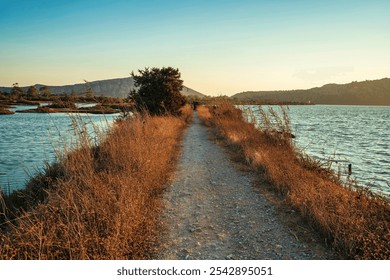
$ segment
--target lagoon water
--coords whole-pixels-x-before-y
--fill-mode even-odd
[[[348,179],[355,180],[359,185],[363,185],[390,198],[390,106],[350,106],[328,105],[310,105],[308,106],[289,106],[289,112],[293,134],[296,136],[295,141],[296,145],[305,152],[317,159],[324,160],[332,160],[332,166],[336,172],[341,172],[342,178],[347,179],[347,170],[348,164],[352,164],[352,176]],[[257,106],[248,106],[255,112]],[[267,110],[267,105],[262,107]]]
[[[289,111],[296,144],[308,154],[320,160],[331,159],[339,162],[334,164],[335,169],[345,175],[348,164],[352,164],[352,179],[356,180],[358,184],[367,186],[375,191],[379,191],[390,197],[390,107],[368,106],[339,106],[315,105],[313,106],[290,106]],[[0,115],[0,186],[6,191],[23,188],[30,175],[36,174],[37,170],[42,170],[45,161],[50,162],[55,160],[55,150],[60,151],[64,148],[64,142],[68,143],[74,139],[72,124],[72,120],[68,114],[53,114],[17,113],[13,115]],[[116,116],[83,115],[85,122],[107,128],[107,122],[111,123]],[[13,110],[34,108],[35,107],[18,106]],[[252,105],[251,110],[256,111],[257,107]]]
[[[53,162],[56,158],[56,152],[62,152],[65,146],[68,147],[75,143],[77,138],[74,133],[74,119],[68,114],[59,113],[55,114],[25,113],[17,113],[12,115],[0,115],[0,185],[3,191],[8,192],[17,189],[23,188],[30,176],[35,174],[43,169],[45,162]],[[110,115],[109,116],[97,115],[77,114],[77,118],[82,118],[87,127],[92,138],[96,126],[101,130],[105,130],[117,115]],[[35,108],[36,106],[16,106],[12,111]]]

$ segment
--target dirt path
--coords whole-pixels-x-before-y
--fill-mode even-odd
[[[164,195],[166,209],[163,215],[163,222],[168,226],[162,241],[162,250],[158,258],[163,259],[323,259],[332,258],[330,253],[320,246],[315,248],[299,241],[278,219],[274,207],[267,202],[263,197],[252,189],[253,175],[248,172],[244,172],[237,170],[221,147],[208,140],[207,129],[199,123],[199,119],[195,116],[193,124],[187,130],[183,145],[183,150],[176,179]]]

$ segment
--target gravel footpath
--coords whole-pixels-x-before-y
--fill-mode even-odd
[[[196,114],[193,123],[187,130],[183,144],[183,149],[175,181],[164,195],[165,210],[162,215],[162,221],[166,229],[162,237],[160,252],[156,258],[163,259],[311,259],[326,259],[333,258],[332,253],[320,245],[306,244],[302,242],[284,225],[279,220],[275,208],[268,201],[252,188],[252,182],[256,178],[249,172],[239,171],[230,160],[225,151],[217,145],[209,140],[206,127],[202,126]]]

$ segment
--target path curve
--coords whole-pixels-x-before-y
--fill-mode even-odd
[[[325,249],[313,248],[299,241],[278,219],[274,207],[252,188],[252,181],[256,178],[249,172],[238,171],[222,148],[209,140],[206,127],[202,126],[195,112],[193,124],[187,129],[183,144],[183,149],[177,173],[176,179],[164,195],[165,210],[162,215],[162,221],[167,228],[162,238],[159,259],[309,259],[324,259],[329,258],[329,253]]]

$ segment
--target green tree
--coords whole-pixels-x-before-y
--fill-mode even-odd
[[[94,95],[94,93],[92,89],[91,85],[88,81],[84,79],[85,85],[86,85],[85,96],[88,99],[93,99]]]
[[[22,88],[20,88],[18,83],[14,83],[10,93],[11,93],[11,96],[16,98],[20,98],[23,94],[24,93]]]
[[[38,89],[34,86],[30,86],[27,91],[27,97],[34,98],[38,97],[39,93]]]
[[[146,109],[151,115],[160,115],[168,113],[175,115],[179,115],[179,109],[186,103],[186,99],[180,92],[183,87],[183,82],[180,78],[180,74],[179,70],[171,67],[165,67],[161,68],[145,68],[145,70],[138,70],[140,75],[135,75],[133,71],[131,74],[134,80],[135,89],[131,90],[129,95],[129,99],[133,100],[137,109],[141,111]]]
[[[50,89],[48,86],[41,86],[39,90],[41,95],[44,97],[47,97],[48,98],[52,96]]]
[[[76,102],[78,99],[79,98],[77,93],[73,90],[72,91],[69,97],[70,102],[71,101]]]
[[[93,99],[94,97],[94,91],[93,93],[92,89],[88,89],[85,93],[85,97],[88,99]]]

